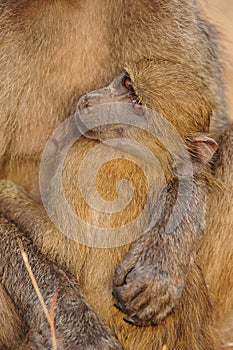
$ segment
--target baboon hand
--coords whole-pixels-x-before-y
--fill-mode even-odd
[[[118,267],[115,272],[113,283],[113,294],[119,303],[114,305],[128,316],[124,320],[128,323],[139,326],[143,326],[156,325],[168,315],[178,303],[182,294],[184,282],[182,275],[173,270],[175,265],[169,266],[170,260],[174,262],[175,256],[169,258],[159,245],[159,242],[153,242],[153,238],[149,235],[145,235],[134,246],[127,255],[125,259]]]

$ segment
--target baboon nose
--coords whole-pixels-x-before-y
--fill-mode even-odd
[[[77,108],[80,112],[81,111],[89,107],[90,107],[90,101],[87,95],[82,96],[78,101],[77,104]]]

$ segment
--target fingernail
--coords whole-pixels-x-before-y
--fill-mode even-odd
[[[124,321],[131,325],[134,325],[134,321],[132,319],[128,318],[123,318]]]
[[[115,307],[121,311],[123,310],[123,307],[119,304],[115,303],[117,304],[114,304]]]

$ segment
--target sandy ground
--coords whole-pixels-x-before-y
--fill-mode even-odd
[[[223,37],[224,52],[224,56],[226,60],[225,69],[225,78],[227,90],[227,97],[230,115],[233,120],[233,0],[202,0],[207,13],[213,23],[216,24],[219,30]]]

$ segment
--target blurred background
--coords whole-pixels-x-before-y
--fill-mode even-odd
[[[233,0],[204,0],[203,2],[206,9],[207,16],[211,19],[211,22],[217,25],[218,29],[222,35],[222,39],[224,48],[224,57],[226,61],[225,68],[225,79],[227,91],[227,98],[229,110],[230,114],[233,120]]]
[[[216,24],[222,36],[224,51],[224,57],[226,61],[224,74],[227,92],[227,98],[229,113],[233,120],[233,0],[203,0],[204,6],[206,8],[207,16],[210,17],[212,23]],[[233,319],[231,324],[229,324],[229,329],[226,335],[226,344],[229,345],[223,348],[226,350],[233,350]]]

